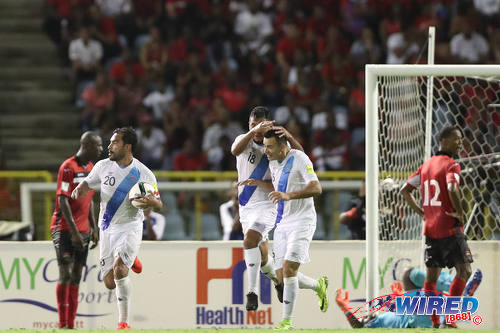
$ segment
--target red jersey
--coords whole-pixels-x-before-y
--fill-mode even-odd
[[[62,163],[58,171],[57,186],[55,210],[52,217],[50,230],[71,230],[60,209],[58,197],[62,195],[68,197],[71,210],[76,225],[79,232],[86,233],[90,231],[89,224],[89,219],[90,205],[94,191],[90,189],[89,193],[78,200],[71,199],[71,193],[85,177],[89,174],[93,167],[93,163],[89,161],[87,165],[80,165],[75,155]]]
[[[420,187],[425,220],[424,234],[429,237],[434,238],[443,238],[448,237],[454,234],[459,230],[463,232],[456,219],[445,214],[445,212],[454,212],[455,210],[448,193],[447,184],[452,183],[460,184],[460,167],[458,163],[449,156],[440,153],[432,157],[421,165],[417,171],[407,180],[407,184],[416,188]]]

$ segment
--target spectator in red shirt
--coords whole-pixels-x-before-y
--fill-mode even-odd
[[[99,126],[104,113],[110,113],[114,107],[115,95],[112,88],[109,85],[107,77],[103,72],[99,72],[96,77],[95,85],[87,88],[83,91],[82,96],[85,106],[81,117],[82,119],[82,130],[97,129]]]
[[[121,60],[114,63],[111,67],[109,71],[109,76],[112,80],[112,84],[125,85],[125,77],[127,73],[131,73],[135,80],[139,82],[145,77],[146,73],[145,69],[140,62],[134,59],[132,51],[128,48],[124,48],[122,54]]]
[[[169,50],[169,56],[172,62],[177,63],[181,63],[186,61],[188,53],[193,52],[197,53],[201,61],[204,61],[206,58],[206,51],[204,43],[199,39],[194,36],[191,27],[185,26],[182,31],[182,35],[178,38],[170,45]]]
[[[137,124],[137,120],[136,117],[139,112],[145,92],[141,85],[139,85],[131,72],[125,74],[125,84],[121,86],[117,86],[115,89],[115,107],[118,124],[120,126],[129,126]]]
[[[206,168],[207,163],[205,154],[201,151],[199,146],[196,142],[194,138],[188,138],[184,143],[183,150],[176,154],[174,158],[173,165],[173,169],[176,170],[189,171],[202,170]]]
[[[317,44],[316,49],[320,62],[324,63],[329,61],[336,54],[342,57],[347,55],[349,51],[349,46],[340,33],[336,26],[330,26],[327,31],[326,35],[322,35]]]
[[[167,45],[163,41],[161,37],[161,33],[159,27],[153,25],[150,29],[151,40],[147,43],[143,45],[140,51],[140,59],[142,66],[146,69],[148,76],[149,80],[151,80],[159,75],[163,74],[168,61],[169,61],[169,53]]]
[[[281,66],[282,70],[287,73],[293,58],[293,55],[296,48],[304,49],[306,53],[310,53],[311,49],[309,44],[306,40],[302,38],[302,34],[301,31],[297,25],[293,23],[290,23],[285,26],[285,36],[278,41],[276,49],[276,60],[279,66]]]
[[[231,112],[235,113],[239,113],[245,105],[247,97],[247,89],[241,85],[238,85],[238,81],[236,72],[230,72],[228,76],[228,82],[225,86],[220,88],[215,92],[215,96],[223,99],[226,106]]]
[[[364,82],[364,73],[360,72],[358,75],[358,87],[352,90],[350,94],[348,103],[349,107],[349,128],[352,129],[359,127],[364,127],[365,119],[365,105]]]
[[[118,35],[113,19],[110,18],[102,14],[99,7],[95,3],[89,7],[90,18],[94,24],[92,27],[91,33],[93,37],[101,42],[103,46],[104,53],[103,57],[104,61],[108,60],[119,55],[121,48],[120,43],[119,45]]]
[[[317,4],[313,6],[312,15],[307,19],[306,24],[306,31],[311,32],[316,36],[325,36],[330,26],[337,25],[334,15],[328,15],[328,11],[326,11],[322,6]]]
[[[308,109],[311,109],[313,104],[320,95],[321,91],[315,82],[319,81],[314,78],[317,73],[307,72],[301,72],[298,76],[297,84],[290,89],[290,93],[294,96],[298,104],[303,106]]]

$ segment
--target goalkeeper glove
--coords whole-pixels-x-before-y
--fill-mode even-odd
[[[346,289],[344,298],[342,298],[342,289],[339,288],[337,291],[336,298],[336,302],[337,304],[341,309],[344,313],[352,309],[350,307],[349,304],[349,291],[347,291]]]

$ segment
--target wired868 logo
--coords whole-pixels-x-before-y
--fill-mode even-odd
[[[395,314],[400,316],[409,315],[422,315],[429,316],[433,314],[433,313],[439,316],[444,316],[447,324],[450,324],[456,321],[471,321],[477,325],[481,324],[482,320],[481,316],[477,315],[473,315],[477,312],[479,303],[476,297],[464,297],[448,296],[443,294],[444,297],[440,296],[410,296],[406,295],[395,297]]]
[[[437,295],[430,291],[419,290],[421,291],[412,291],[402,294],[401,293],[384,295],[367,302],[364,307],[360,307],[351,313],[358,317],[372,317],[381,313],[387,312],[391,312],[398,316],[425,316],[429,318],[428,324],[431,325],[430,316],[434,314],[440,317],[440,322],[448,324],[452,324],[458,321],[468,321],[480,326],[483,320],[481,316],[477,314],[479,303],[477,298],[468,296],[456,297],[458,296],[450,296],[439,291]]]
[[[261,273],[260,277],[259,310],[247,312],[244,307],[245,296],[244,285],[244,276],[246,268],[242,248],[232,248],[232,262],[222,266],[208,268],[208,248],[199,248],[197,252],[197,267],[196,324],[202,326],[208,325],[215,326],[246,326],[257,327],[253,325],[273,326],[271,308],[271,281]],[[220,280],[229,280],[231,284],[226,284],[224,289],[217,289],[215,285],[209,288],[209,281]],[[231,305],[227,296],[232,290],[232,295],[230,299]]]

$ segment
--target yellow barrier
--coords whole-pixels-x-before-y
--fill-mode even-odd
[[[47,184],[53,181],[51,173],[47,171],[33,171],[28,170],[24,171],[0,171],[0,178],[42,178]],[[44,206],[45,228],[45,233],[44,235],[46,240],[50,239],[50,233],[49,229],[51,217],[52,215],[51,194],[44,194]]]
[[[224,171],[220,172],[214,171],[154,171],[155,176],[158,178],[166,178],[173,179],[190,178],[196,181],[198,179],[237,179],[237,171]],[[324,172],[317,172],[318,177],[321,179],[329,179],[333,180],[350,179],[364,179],[365,171],[326,171]]]

